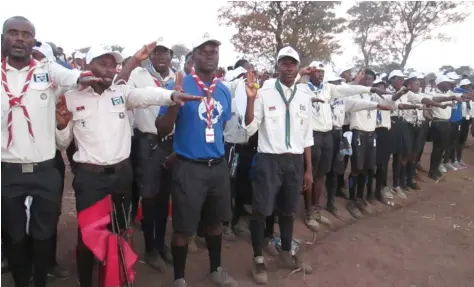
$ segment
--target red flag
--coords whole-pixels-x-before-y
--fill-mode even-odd
[[[86,209],[78,213],[78,223],[82,237],[84,243],[100,261],[104,261],[107,251],[107,239],[112,233],[107,229],[107,225],[111,222],[112,202],[110,194]]]
[[[118,287],[126,285],[127,279],[127,275],[129,283],[133,283],[135,278],[135,273],[133,267],[136,262],[138,257],[131,248],[129,244],[121,237],[113,233],[108,239],[108,249],[104,276],[105,278],[104,287]],[[120,244],[123,255],[123,263],[121,257],[120,250],[117,245]],[[124,266],[126,270],[126,275],[124,272]]]
[[[141,221],[144,217],[143,214],[143,210],[141,201],[140,199],[138,206],[137,213],[135,217],[134,222],[137,223]]]

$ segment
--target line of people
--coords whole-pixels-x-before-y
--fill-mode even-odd
[[[249,61],[239,60],[225,76],[217,75],[220,41],[205,34],[194,42],[192,51],[186,57],[183,71],[175,72],[170,67],[173,52],[170,44],[163,41],[148,44],[136,53],[127,49],[119,53],[102,46],[94,46],[84,55],[76,53],[75,69],[69,70],[55,62],[53,46],[36,42],[34,24],[22,17],[12,17],[4,23],[2,44],[2,122],[2,238],[2,242],[16,286],[26,287],[32,271],[35,286],[46,286],[46,278],[54,264],[57,230],[64,179],[64,167],[59,150],[67,150],[74,176],[73,184],[79,220],[79,227],[76,259],[79,283],[83,287],[93,286],[93,261],[97,254],[97,243],[91,240],[83,220],[87,211],[109,196],[115,209],[120,210],[116,228],[123,231],[134,217],[140,218],[145,244],[145,263],[163,273],[168,263],[173,265],[174,278],[172,286],[186,286],[185,273],[188,250],[195,249],[194,236],[205,238],[209,256],[210,280],[218,286],[238,286],[237,282],[221,264],[222,239],[235,240],[237,235],[250,231],[253,252],[252,275],[255,283],[268,283],[264,250],[273,256],[279,256],[280,267],[310,273],[313,268],[303,261],[303,249],[296,252],[293,247],[293,228],[303,194],[305,223],[311,231],[318,232],[320,224],[331,225],[330,219],[323,216],[320,199],[323,189],[327,191],[326,209],[339,219],[340,213],[334,204],[336,196],[346,197],[344,174],[350,160],[348,211],[357,219],[368,213],[375,200],[391,206],[394,194],[406,199],[406,191],[420,189],[414,177],[427,137],[433,140],[429,177],[437,181],[447,169],[463,168],[462,151],[474,115],[472,85],[468,79],[462,79],[456,87],[454,74],[441,75],[428,88],[423,74],[413,73],[407,76],[398,70],[382,76],[368,69],[352,78],[352,67],[345,67],[329,73],[322,62],[314,61],[307,67],[301,68],[299,54],[290,46],[278,51],[276,77],[258,79]],[[169,246],[164,242],[170,206],[172,211],[172,239]],[[387,172],[392,155],[393,189],[388,187]],[[273,237],[277,216],[280,233],[279,244]],[[251,217],[247,227],[243,216]]]

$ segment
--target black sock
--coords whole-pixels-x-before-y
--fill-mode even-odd
[[[332,171],[327,174],[326,179],[327,200],[327,207],[333,207],[334,205],[335,196],[336,192],[337,176],[333,171]]]
[[[406,165],[406,181],[408,186],[414,185],[413,184],[413,179],[415,172],[415,164],[408,162]]]
[[[265,226],[264,237],[265,239],[272,238],[273,238],[274,234],[275,218],[275,213],[273,213],[273,214],[265,218]]]
[[[217,268],[221,266],[221,257],[222,239],[222,235],[219,235],[215,236],[207,236],[206,238],[206,242],[209,255],[210,263],[210,271],[211,273],[217,271]]]
[[[172,244],[171,247],[171,251],[173,259],[174,275],[174,280],[183,279],[184,279],[185,273],[185,268],[188,250],[188,245],[182,246],[176,246]]]
[[[33,257],[34,271],[34,287],[46,287],[47,278],[47,274],[50,267],[51,267],[50,260],[52,252],[52,240],[41,240],[33,239],[34,253]]]
[[[163,256],[165,244],[165,238],[168,219],[169,203],[168,199],[159,203],[156,207],[155,213],[154,230],[154,245],[157,251]]]
[[[357,197],[361,199],[363,199],[364,195],[364,192],[366,180],[366,175],[364,174],[359,174],[357,178],[358,182],[357,191]]]
[[[8,244],[8,248],[6,249],[8,262],[14,281],[14,287],[29,287],[30,269],[30,258],[28,250],[28,241],[26,237],[20,242],[16,243],[12,242]]]
[[[93,287],[92,279],[94,264],[94,256],[90,250],[85,245],[82,240],[80,230],[78,230],[78,241],[76,251],[76,261],[78,277],[79,282],[81,287]]]
[[[400,185],[400,158],[398,154],[394,154],[393,157],[392,163],[393,181],[393,187],[399,187]]]
[[[279,222],[281,241],[281,245],[282,251],[289,251],[291,250],[293,231],[294,218],[295,217],[286,215],[287,216],[280,216],[279,218]]]
[[[358,176],[349,175],[349,199],[351,200],[355,200],[356,198],[356,192],[358,181]]]
[[[374,170],[368,170],[367,175],[367,197],[368,197],[372,196],[373,192],[373,188],[374,174]]]
[[[381,195],[381,191],[384,185],[384,172],[383,168],[379,166],[376,171],[376,176],[375,174],[376,180],[375,194],[379,199]]]
[[[399,186],[403,188],[407,187],[406,186],[406,174],[407,168],[406,164],[402,164],[400,167],[399,180]]]
[[[263,256],[263,247],[265,224],[264,218],[263,217],[259,217],[257,218],[253,218],[251,219],[249,224],[249,228],[251,232],[251,237],[252,245],[254,253],[254,257]]]
[[[143,234],[145,246],[145,252],[148,253],[155,251],[155,220],[156,216],[155,214],[156,210],[155,209],[155,205],[151,201],[143,200],[142,201],[143,218],[141,221],[141,227]]]

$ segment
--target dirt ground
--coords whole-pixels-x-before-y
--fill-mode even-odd
[[[276,270],[275,259],[268,257],[270,273],[268,286],[274,287],[281,286],[322,286],[337,287],[341,286],[386,287],[434,287],[438,286],[459,287],[474,287],[474,148],[467,148],[463,159],[472,167],[465,170],[448,173],[443,181],[435,183],[422,173],[423,181],[419,182],[424,191],[419,192],[411,192],[407,200],[395,199],[396,207],[389,208],[382,205],[371,206],[372,214],[357,221],[353,219],[345,209],[345,201],[338,199],[338,207],[343,213],[345,221],[338,220],[327,213],[324,214],[334,222],[333,228],[328,228],[314,235],[308,231],[299,219],[295,227],[295,237],[304,242],[306,261],[313,266],[314,271],[313,275]],[[71,189],[71,174],[68,172],[63,208],[59,229],[59,251],[60,261],[70,269],[70,279],[63,281],[51,280],[50,287],[77,286],[74,257],[74,245],[76,241],[76,228],[73,191]],[[239,281],[241,287],[256,286],[252,281],[250,267],[252,254],[250,242],[250,238],[246,237],[235,243],[225,244],[223,251],[223,265]],[[202,247],[196,254],[189,254],[186,273],[188,285],[197,287],[212,286],[206,275],[209,267],[206,250]],[[172,280],[172,267],[163,276],[139,261],[136,266],[137,274],[136,286],[166,286]],[[142,258],[143,252],[143,239],[139,230],[135,234],[136,249]],[[424,167],[428,166],[431,147],[427,144],[423,161]],[[10,277],[2,276],[2,286],[12,286]]]

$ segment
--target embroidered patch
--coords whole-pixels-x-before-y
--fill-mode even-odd
[[[306,105],[304,105],[300,104],[300,111],[306,111]]]
[[[275,111],[276,109],[276,107],[275,106],[271,106],[267,109],[269,109],[269,111]]]
[[[47,99],[47,95],[44,93],[43,92],[40,96],[40,97],[42,100],[46,100]]]
[[[85,107],[83,106],[78,106],[77,108],[76,106],[76,111],[84,111],[85,109]]]
[[[49,82],[49,78],[48,73],[37,73],[39,74],[34,74],[33,77],[34,82],[39,83],[47,83]]]
[[[111,98],[112,102],[112,103],[114,106],[117,105],[124,104],[124,100],[122,96],[118,96],[120,97],[115,97]]]

